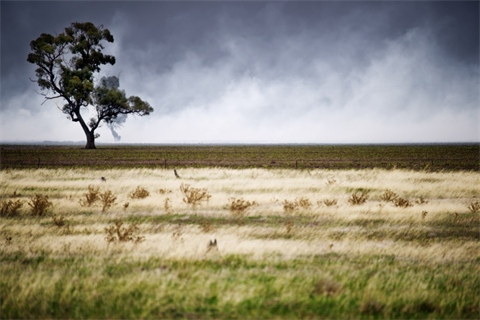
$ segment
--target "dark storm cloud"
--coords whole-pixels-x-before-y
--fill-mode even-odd
[[[345,110],[343,116],[358,112],[378,121],[395,115],[407,124],[442,110],[472,110],[478,105],[479,31],[479,2],[313,2],[199,2],[93,2],[1,2],[2,45],[1,50],[2,110],[20,108],[24,114],[42,111],[37,98],[33,101],[35,85],[27,79],[35,77],[34,66],[26,62],[30,42],[42,33],[59,33],[73,21],[90,21],[98,25],[102,24],[112,32],[115,38],[114,45],[106,44],[106,51],[117,56],[117,65],[103,69],[102,75],[120,75],[121,89],[150,101],[156,110],[149,118],[158,121],[167,115],[197,118],[192,114],[219,114],[219,122],[233,120],[269,132],[281,131],[274,125],[301,123],[304,115],[307,119],[333,117],[338,110]]]

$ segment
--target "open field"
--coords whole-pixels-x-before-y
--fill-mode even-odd
[[[479,214],[471,205],[480,200],[480,174],[476,172],[433,172],[398,170],[324,170],[193,168],[177,170],[181,178],[175,178],[173,170],[155,169],[128,169],[92,170],[74,169],[4,170],[0,171],[2,203],[24,201],[17,213],[5,212],[0,220],[1,318],[112,318],[119,319],[142,318],[234,318],[238,319],[357,318],[477,319],[480,311],[478,286],[480,281]],[[103,212],[100,200],[88,207],[89,184],[93,192],[110,190],[116,198],[114,205]],[[33,215],[28,203],[36,194],[47,195],[52,205],[45,213]],[[197,189],[199,195],[205,190],[208,201],[199,201],[196,205],[183,202],[194,197],[179,190],[183,183]],[[407,202],[406,208],[384,199],[388,189]],[[352,193],[365,191],[368,197],[364,204],[352,205]],[[145,199],[131,199],[143,188],[150,193]],[[247,200],[251,206],[243,211],[240,203],[231,198]],[[122,221],[124,226],[114,229],[117,221]],[[209,245],[216,238],[217,245]]]
[[[282,145],[208,146],[101,146],[94,150],[86,150],[79,146],[46,146],[4,145],[0,146],[2,168],[68,168],[87,167],[91,169],[136,168],[140,167],[151,168],[219,167],[238,168],[263,168],[334,169],[391,168],[437,171],[479,170],[480,144],[471,144],[390,145]]]

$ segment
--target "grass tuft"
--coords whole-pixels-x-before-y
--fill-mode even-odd
[[[389,202],[393,202],[397,197],[398,199],[398,195],[391,190],[389,189],[387,189],[381,196],[380,198],[384,201]]]
[[[107,235],[105,239],[108,243],[117,242],[126,242],[130,241],[135,243],[139,243],[145,241],[145,236],[140,236],[136,234],[139,230],[138,223],[136,222],[127,227],[122,227],[123,222],[120,220],[115,221],[113,226],[107,227],[105,229]]]
[[[202,201],[208,201],[211,197],[206,188],[201,188],[203,189],[191,187],[190,185],[181,183],[180,189],[184,196],[183,201],[184,202],[193,206],[199,205],[198,204]]]
[[[151,194],[146,189],[140,186],[136,186],[138,187],[128,195],[131,199],[142,199],[146,198]]]
[[[480,205],[479,201],[473,201],[475,202],[471,202],[469,206],[467,207],[472,213],[476,213],[480,211]]]
[[[6,200],[1,202],[0,209],[0,215],[3,216],[8,216],[12,217],[17,216],[19,212],[18,212],[21,207],[22,207],[24,202],[20,200],[16,200],[14,201],[10,200],[6,201]]]
[[[108,190],[104,191],[106,192],[100,193],[100,200],[102,203],[102,212],[104,212],[114,205],[117,198],[117,197],[113,195],[112,191]]]
[[[96,201],[100,200],[99,194],[100,192],[98,186],[96,189],[94,186],[90,185],[88,187],[88,192],[86,193],[84,193],[85,199],[83,199],[79,200],[80,205],[84,207],[91,207]]]
[[[366,191],[362,191],[361,195],[360,193],[359,195],[357,190],[356,192],[353,193],[348,200],[348,202],[352,205],[360,205],[366,203],[366,202],[369,197],[366,193]]]
[[[234,215],[243,215],[248,208],[252,206],[259,205],[254,201],[250,202],[246,201],[242,198],[238,199],[236,199],[232,197],[228,199],[229,203],[229,208],[230,212]]]
[[[52,202],[48,201],[49,197],[45,195],[46,196],[44,196],[40,194],[35,194],[35,196],[31,198],[28,204],[31,208],[31,211],[32,215],[37,216],[42,216],[48,209],[48,208],[53,206]]]
[[[413,203],[410,200],[399,197],[393,201],[395,207],[399,207],[404,208],[413,207]]]

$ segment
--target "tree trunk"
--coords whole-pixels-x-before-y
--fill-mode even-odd
[[[86,144],[85,149],[96,149],[95,142],[95,136],[93,130],[89,130],[88,126],[85,123],[80,113],[81,112],[76,111],[75,114],[78,120],[77,121],[81,123],[82,129],[83,129],[87,139],[87,143]]]
[[[87,142],[85,148],[86,149],[96,149],[95,142],[95,138],[93,133],[92,132],[88,132],[87,134],[86,132]]]

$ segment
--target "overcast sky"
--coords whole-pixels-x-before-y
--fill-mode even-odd
[[[331,2],[311,1],[307,2],[157,1],[141,2],[115,1],[95,2],[55,1],[15,2],[1,1],[1,136],[2,141],[48,140],[65,141],[86,141],[80,124],[69,121],[57,107],[64,104],[61,100],[44,102],[37,85],[28,78],[35,79],[35,66],[26,61],[30,42],[44,33],[59,34],[73,22],[92,22],[110,30],[116,40],[105,44],[105,52],[116,56],[116,65],[104,67],[96,77],[116,75],[120,78],[120,88],[149,102],[155,111],[148,117],[129,116],[118,133],[124,143],[362,143],[437,142],[479,142],[479,5],[477,1],[409,2]],[[114,137],[105,124],[97,142],[114,142]]]

